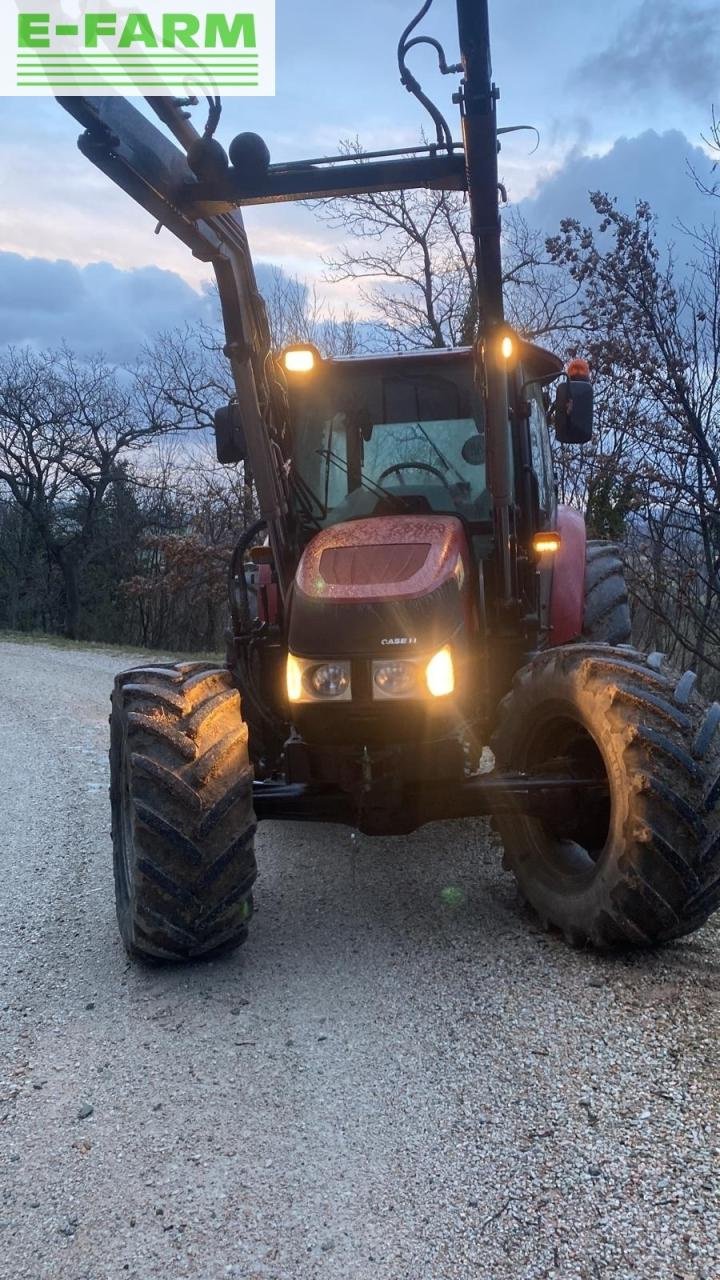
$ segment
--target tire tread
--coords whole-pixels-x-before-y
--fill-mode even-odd
[[[525,834],[530,819],[501,817],[496,820],[508,860],[526,899],[561,931],[582,932],[591,943],[603,947],[655,945],[698,929],[720,904],[720,710],[706,706],[698,693],[694,674],[673,672],[663,657],[601,644],[593,646],[582,642],[546,651],[516,675],[512,692],[503,700],[493,743],[499,768],[522,769],[522,752],[529,720],[541,713],[543,697],[557,698],[560,685],[566,685],[568,701],[588,710],[613,742],[625,782],[623,829],[611,838],[612,873],[605,888],[583,898],[582,918],[572,919],[572,902],[558,883],[556,916],[548,911],[548,892],[539,888],[527,856],[528,838]]]
[[[131,953],[153,959],[183,960],[227,949],[244,941],[252,911],[252,888],[256,875],[254,840],[256,826],[252,805],[252,775],[239,696],[229,672],[203,661],[145,668],[121,674],[116,680],[111,721],[111,784],[118,918],[125,945]]]

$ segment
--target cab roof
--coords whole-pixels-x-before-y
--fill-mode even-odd
[[[388,365],[407,365],[431,362],[435,364],[462,364],[472,358],[473,348],[466,346],[455,348],[422,348],[409,351],[350,355],[327,358],[325,364],[340,369],[361,368],[369,371],[386,369]],[[551,381],[564,373],[564,362],[552,353],[537,345],[518,338],[521,363],[532,376],[542,381]]]

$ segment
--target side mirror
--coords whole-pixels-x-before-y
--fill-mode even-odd
[[[214,426],[216,445],[216,452],[219,463],[227,465],[244,461],[247,453],[245,435],[240,416],[239,406],[236,401],[230,401],[227,405],[217,410],[214,416]]]
[[[558,387],[554,410],[554,421],[556,438],[559,443],[580,445],[589,443],[592,439],[593,425],[593,387],[588,381],[568,380]]]

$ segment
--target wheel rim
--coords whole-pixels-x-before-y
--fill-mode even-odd
[[[607,792],[590,801],[585,798],[576,805],[573,812],[560,810],[552,817],[530,820],[536,838],[534,842],[544,864],[555,873],[581,881],[593,878],[597,873],[608,845],[611,827],[612,805],[609,776],[601,749],[585,725],[575,717],[567,714],[559,714],[535,729],[528,741],[525,766],[528,773],[557,778],[590,780],[606,785]]]

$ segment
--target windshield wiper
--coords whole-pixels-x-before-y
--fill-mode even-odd
[[[445,470],[453,472],[462,485],[467,485],[466,480],[453,464],[449,463],[438,446],[423,426],[421,422],[417,421],[416,425],[432,448]]]
[[[384,497],[395,504],[399,510],[406,510],[406,502],[404,498],[367,477],[360,471],[360,485],[375,496]],[[317,454],[327,461],[332,463],[342,470],[345,475],[349,477],[350,473],[348,465],[345,460],[329,450],[316,450]]]

